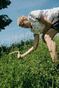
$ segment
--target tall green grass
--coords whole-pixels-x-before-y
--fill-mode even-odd
[[[40,43],[36,51],[33,52],[25,57],[26,58],[21,59],[17,59],[16,55],[10,55],[7,53],[2,54],[2,56],[0,58],[0,88],[59,88],[59,68],[56,67],[58,66],[53,63],[52,62],[50,55],[46,46],[41,40]],[[23,44],[25,45],[19,48],[16,47],[16,49],[14,46],[14,50],[22,50],[20,51],[24,52],[32,45],[27,44],[29,45]],[[59,40],[57,38],[56,41],[59,46],[58,42],[59,44]],[[11,52],[13,49],[12,47]]]

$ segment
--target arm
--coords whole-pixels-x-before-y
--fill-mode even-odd
[[[45,28],[43,30],[43,37],[47,31],[52,27],[52,23],[51,22],[47,20],[41,15],[40,19],[37,20],[41,21],[45,26]]]
[[[36,49],[37,49],[39,42],[39,34],[34,34],[34,44],[29,50],[22,54],[20,56],[19,52],[17,57],[19,58],[23,58],[24,57]]]
[[[52,23],[43,18],[45,17],[41,16],[39,20],[38,18],[39,22],[40,21],[45,25],[45,29],[44,27],[42,34],[43,32],[42,37],[43,41],[45,42],[45,41],[44,37],[48,30],[51,28],[52,24]]]
[[[22,54],[21,55],[19,51],[15,51],[9,54],[17,53],[17,58],[22,58],[26,56],[26,55],[30,53],[38,47],[39,39],[39,34],[34,34],[34,44],[29,50]],[[32,28],[32,24],[28,21],[29,20],[25,18],[27,17],[22,17],[18,19],[17,22],[19,26],[27,28]]]
[[[38,18],[39,22],[40,20],[44,25],[45,23],[46,27],[51,27],[52,23],[44,18],[42,15],[39,20]]]
[[[34,44],[29,50],[22,54],[20,54],[20,51],[15,51],[8,54],[10,55],[16,53],[17,53],[17,58],[23,58],[24,57],[36,49],[37,49],[39,42],[39,34],[34,34]]]

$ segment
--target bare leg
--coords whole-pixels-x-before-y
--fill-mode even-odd
[[[57,53],[57,48],[55,42],[54,43],[53,38],[57,33],[57,31],[53,29],[51,29],[45,34],[44,38],[48,47],[51,57],[53,62],[58,63],[59,63],[59,61],[58,58],[59,60]]]

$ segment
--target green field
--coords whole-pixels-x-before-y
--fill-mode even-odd
[[[16,46],[10,47],[12,48],[8,51],[9,50],[5,51],[7,50],[3,51],[2,49],[2,51],[0,50],[1,57],[0,58],[0,88],[59,88],[59,68],[56,67],[58,66],[53,63],[52,62],[50,55],[46,46],[41,40],[37,50],[30,54],[25,57],[26,58],[21,59],[17,59],[16,55],[9,55],[8,53],[14,50],[21,50],[21,52],[25,52],[32,44],[33,43],[29,44],[30,43],[26,44],[22,43],[21,47],[20,45],[19,45],[15,47]],[[59,40],[57,37],[55,41],[57,42],[58,46],[59,44]]]

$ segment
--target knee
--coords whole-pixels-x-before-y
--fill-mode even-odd
[[[51,41],[51,37],[47,34],[45,34],[44,39],[46,42]]]

